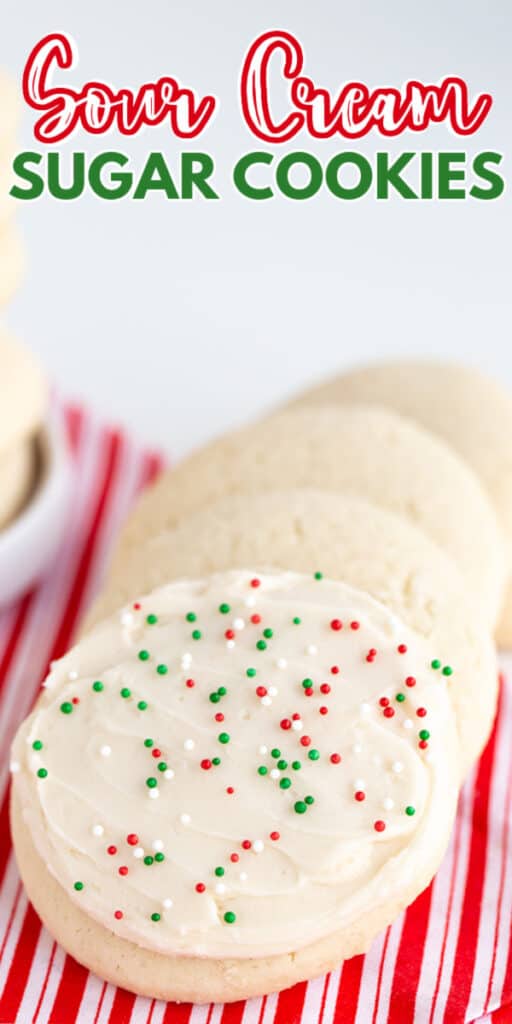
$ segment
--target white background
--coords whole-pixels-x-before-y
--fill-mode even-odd
[[[193,146],[214,155],[219,201],[170,202],[157,195],[143,202],[104,202],[89,195],[69,204],[46,198],[21,205],[19,220],[28,252],[28,270],[21,290],[8,311],[8,320],[42,358],[65,394],[88,399],[109,418],[129,424],[137,434],[177,455],[324,375],[353,362],[399,354],[456,357],[487,368],[512,382],[510,343],[511,240],[510,193],[498,202],[377,202],[371,198],[345,204],[326,194],[301,203],[278,198],[257,204],[238,196],[230,182],[230,168],[242,153],[261,147],[244,128],[238,108],[237,81],[243,54],[257,34],[271,27],[296,32],[306,49],[306,72],[319,84],[333,89],[347,79],[362,79],[370,85],[399,85],[409,76],[433,82],[451,72],[467,78],[472,93],[489,89],[496,99],[486,126],[464,147],[445,128],[380,149],[496,149],[507,154],[502,170],[511,178],[508,160],[512,99],[510,66],[512,7],[509,1],[433,0],[428,3],[396,0],[357,2],[212,2],[65,0],[1,0],[0,61],[19,78],[31,45],[50,30],[70,30],[79,45],[80,66],[67,81],[77,86],[94,77],[132,88],[167,72],[201,92],[213,91],[221,102],[216,120]],[[112,135],[94,142],[76,136],[64,149],[125,150],[139,169],[149,150],[164,150],[173,169],[180,147],[163,128],[127,141]],[[303,137],[287,148],[315,150],[322,160],[345,145],[342,141],[316,144]],[[24,115],[19,148],[34,148],[31,112]],[[372,154],[380,145],[374,137],[353,147]]]

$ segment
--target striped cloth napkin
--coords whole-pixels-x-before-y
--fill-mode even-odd
[[[332,974],[268,997],[230,1005],[191,1006],[138,998],[91,975],[55,944],[28,903],[19,880],[8,834],[8,745],[18,724],[29,710],[50,661],[64,653],[71,642],[79,619],[97,586],[111,542],[137,492],[154,477],[162,464],[157,454],[137,448],[126,434],[104,427],[82,409],[70,408],[65,412],[77,469],[73,509],[58,560],[47,580],[0,616],[0,743],[2,751],[0,821],[0,1024],[195,1024],[431,1024],[469,1022],[511,1024],[512,1015],[512,688],[503,680],[497,724],[486,751],[461,792],[456,828],[443,864],[430,888],[373,944],[368,954],[346,961]]]

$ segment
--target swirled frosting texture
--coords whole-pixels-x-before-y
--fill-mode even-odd
[[[457,750],[446,678],[450,671],[385,609],[366,595],[339,583],[293,574],[235,571],[199,581],[174,583],[145,597],[100,626],[52,668],[41,701],[19,731],[13,747],[14,785],[40,857],[77,906],[119,936],[158,952],[216,957],[252,957],[291,951],[354,923],[380,902],[394,900],[429,863],[431,836],[448,832],[456,801]]]

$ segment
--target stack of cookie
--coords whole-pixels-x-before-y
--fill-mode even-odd
[[[38,365],[27,350],[11,338],[7,332],[0,329],[0,531],[9,525],[24,507],[33,491],[38,478],[40,456],[38,446],[38,438],[46,417],[48,396],[46,381]]]
[[[448,844],[459,786],[488,739],[496,708],[497,672],[493,635],[502,612],[508,575],[506,454],[499,460],[512,418],[512,402],[466,370],[447,388],[445,370],[409,367],[410,404],[403,409],[403,377],[389,369],[350,376],[292,408],[207,446],[165,475],[143,496],[122,533],[103,592],[89,615],[80,644],[53,668],[40,703],[14,742],[13,833],[22,876],[37,910],[64,947],[102,976],[149,996],[197,1001],[236,999],[272,991],[331,968],[345,957],[361,952],[430,881]],[[452,418],[436,397],[450,391]]]
[[[5,306],[11,299],[19,283],[23,267],[23,252],[19,236],[13,218],[15,203],[9,194],[11,177],[12,160],[15,153],[19,102],[14,84],[10,78],[0,71],[0,253],[0,307]]]

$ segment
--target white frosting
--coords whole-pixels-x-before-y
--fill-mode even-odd
[[[170,954],[237,957],[264,956],[293,950],[354,923],[381,903],[395,900],[431,863],[431,835],[447,833],[456,798],[457,749],[450,702],[442,669],[431,669],[432,652],[373,599],[342,584],[289,573],[258,574],[238,570],[201,581],[171,583],[100,626],[53,668],[39,705],[22,726],[14,743],[13,762],[20,766],[12,781],[39,854],[74,904],[110,930],[142,946]]]

